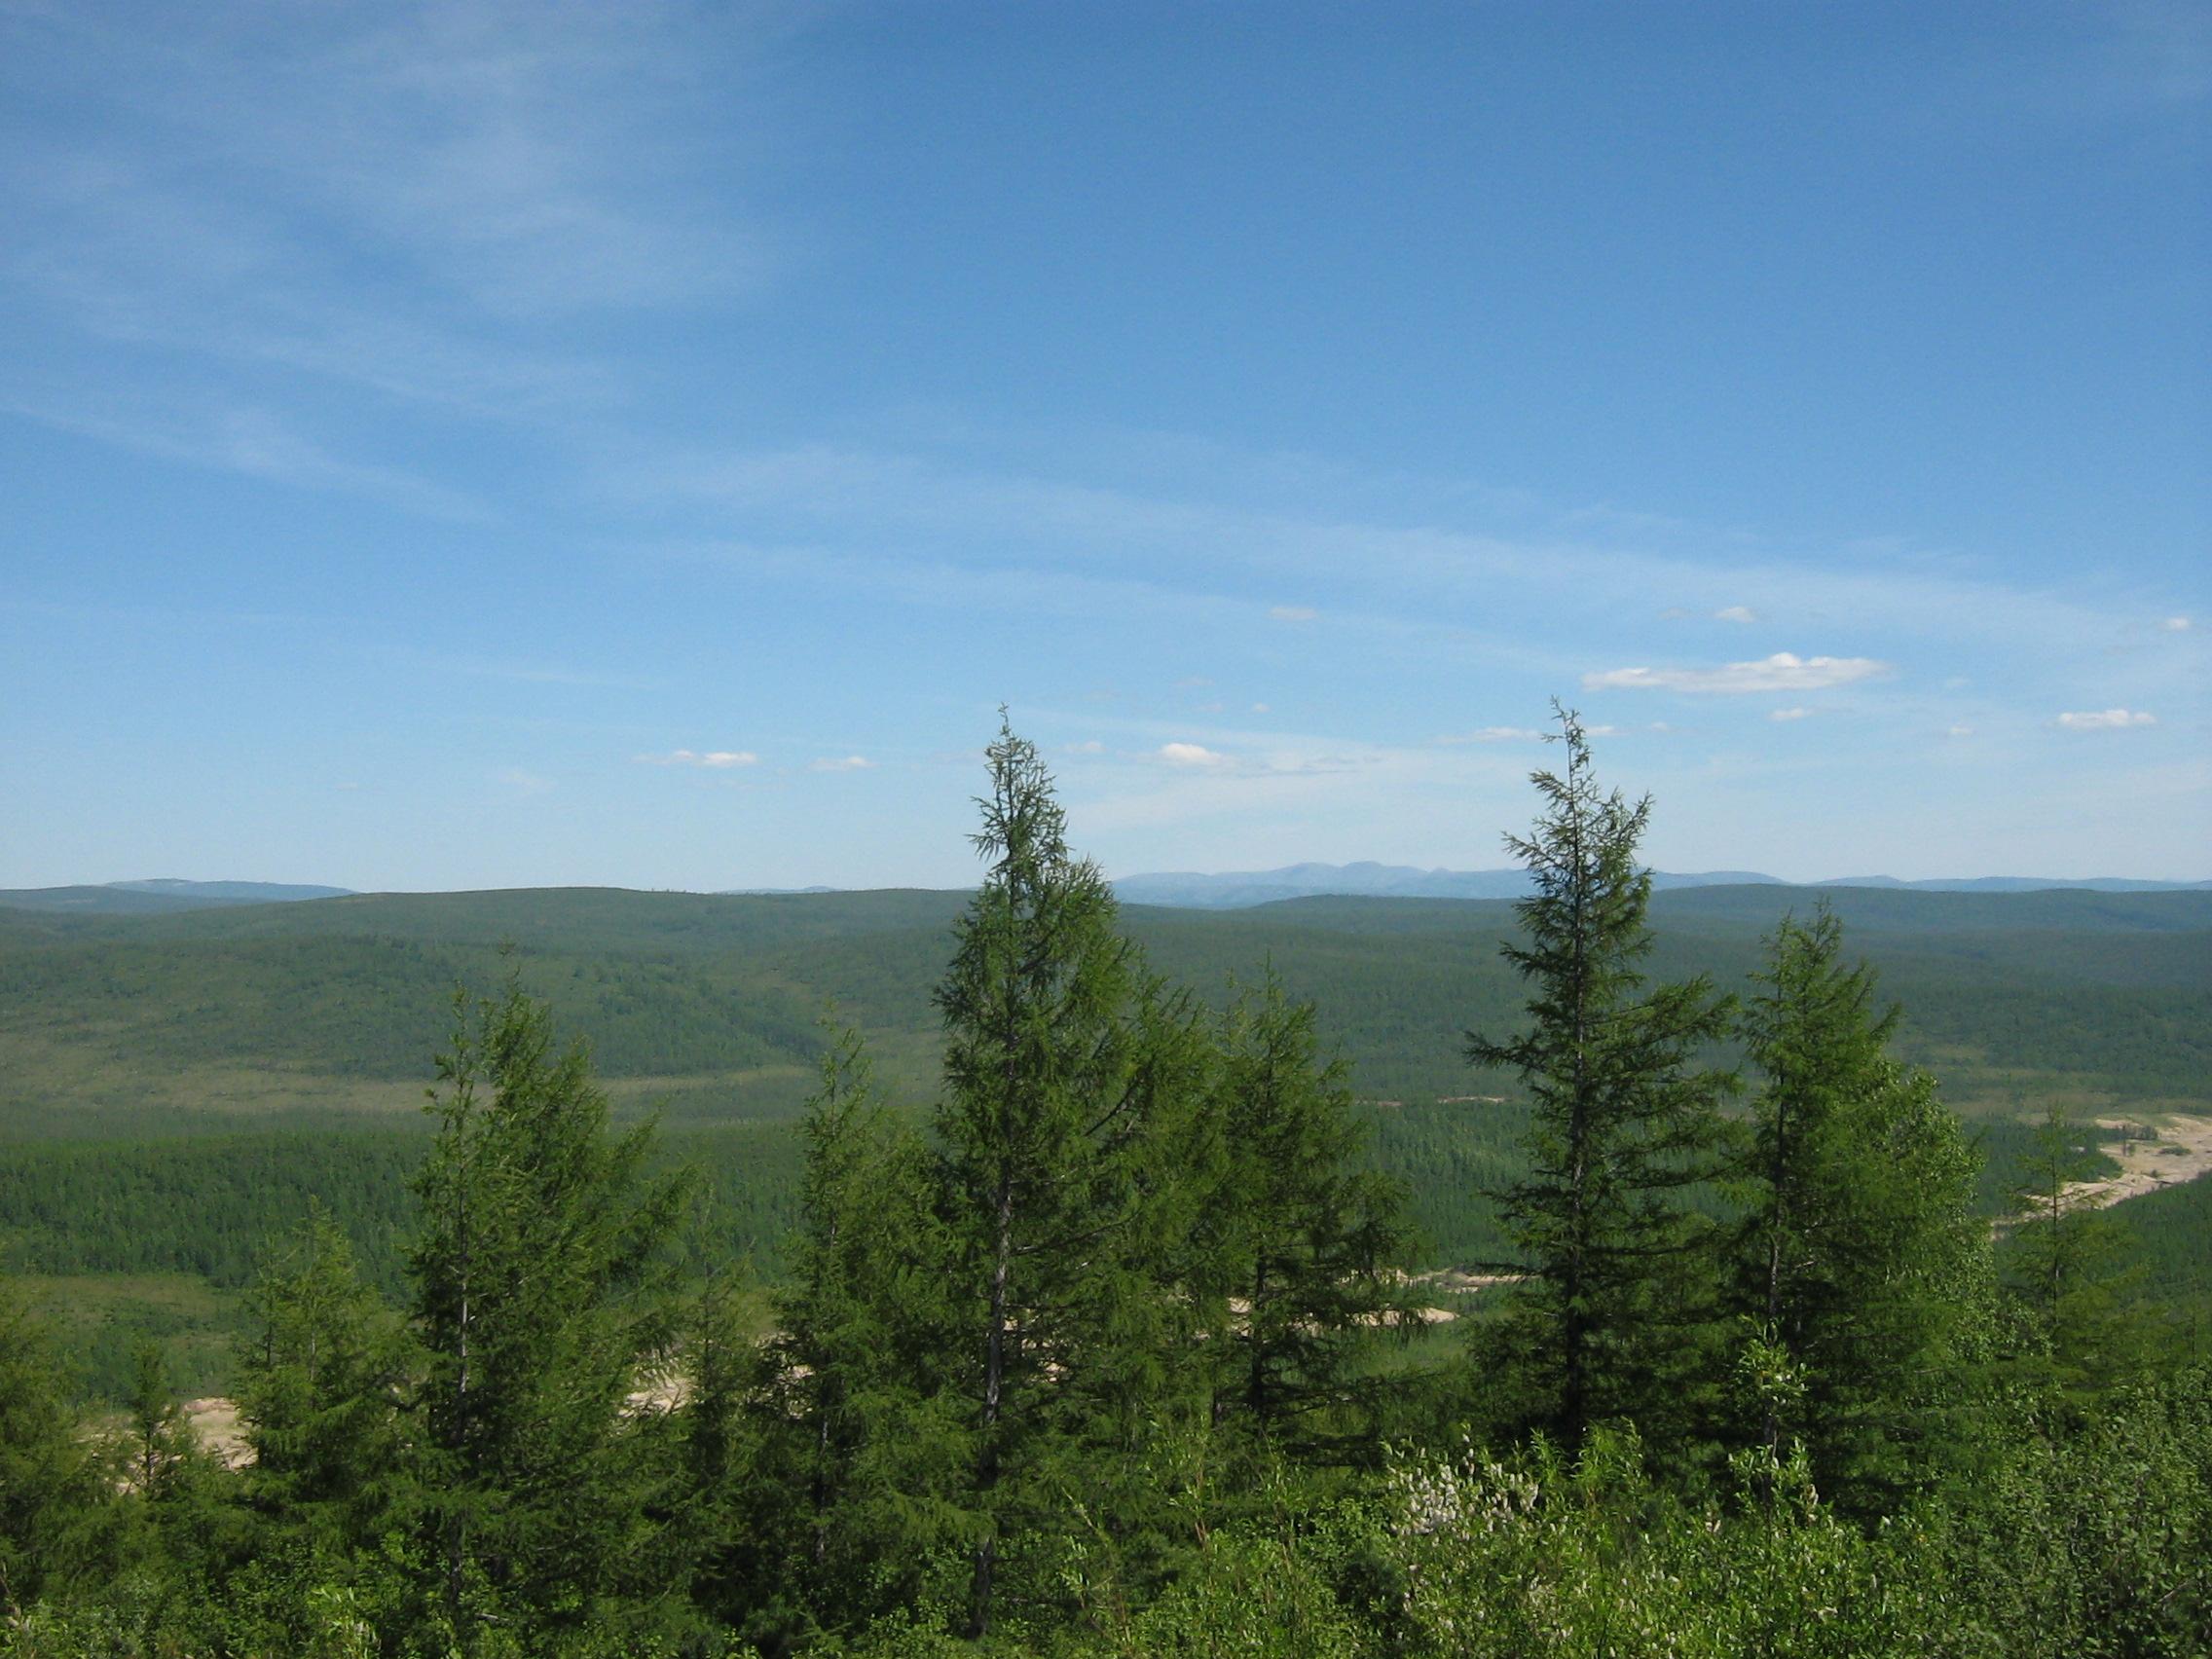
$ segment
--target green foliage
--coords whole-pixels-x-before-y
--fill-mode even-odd
[[[249,1285],[266,1252],[316,1212],[327,1215],[362,1254],[367,1276],[386,1291],[397,1291],[404,1268],[399,1235],[413,1208],[406,1181],[424,1154],[420,1133],[354,1131],[314,1135],[286,1131],[178,1141],[106,1142],[0,1148],[0,1238],[6,1238],[8,1263],[18,1271],[62,1274],[188,1272],[229,1289]]]
[[[2123,1256],[2141,1272],[2141,1290],[2147,1300],[2180,1313],[2196,1346],[2195,1356],[2200,1363],[2212,1360],[2212,1180],[2196,1179],[2134,1198],[2109,1212],[2120,1235]]]
[[[316,1214],[304,1228],[289,1250],[267,1265],[250,1298],[255,1329],[240,1343],[237,1399],[252,1458],[241,1475],[242,1498],[280,1536],[264,1540],[263,1550],[292,1551],[341,1565],[355,1552],[370,1551],[394,1520],[399,1496],[393,1487],[408,1448],[400,1411],[410,1376],[405,1335],[376,1293],[357,1276],[345,1235],[327,1215]]]
[[[107,1527],[109,1472],[97,1451],[86,1442],[70,1405],[64,1371],[53,1335],[10,1279],[0,1275],[0,1612],[26,1606],[102,1563]]]
[[[927,1145],[877,1095],[858,1034],[846,1033],[824,1059],[821,1086],[802,1124],[808,1157],[788,1279],[776,1302],[777,1333],[762,1346],[759,1384],[752,1403],[757,1436],[755,1466],[726,1478],[747,1537],[761,1540],[717,1567],[711,1594],[749,1629],[765,1636],[784,1603],[779,1641],[811,1628],[850,1631],[916,1601],[934,1563],[956,1551],[966,1532],[957,1499],[972,1454],[969,1407],[943,1384],[946,1347],[955,1336],[944,1241],[936,1216],[937,1169]],[[689,1409],[703,1431],[730,1407],[716,1398],[738,1381],[734,1365],[701,1367],[699,1395]]]
[[[1927,1517],[1937,1558],[1928,1566],[1959,1586],[1954,1651],[2093,1659],[2202,1655],[2212,1643],[2212,1381],[2200,1367],[2151,1384],[2120,1387],[2084,1419],[2015,1399],[2007,1402],[2001,1455],[1969,1493]]]

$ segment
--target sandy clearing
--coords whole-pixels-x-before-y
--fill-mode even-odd
[[[2212,1174],[2212,1117],[2166,1114],[2150,1123],[2113,1118],[2098,1118],[2101,1147],[2122,1166],[2117,1175],[2067,1185],[2061,1198],[2066,1204],[2103,1206]],[[2135,1138],[2132,1132],[2147,1127],[2156,1129],[2157,1139]]]
[[[217,1396],[194,1399],[184,1402],[182,1409],[186,1421],[204,1449],[230,1469],[238,1469],[252,1460],[252,1452],[240,1425],[239,1408],[234,1400]]]

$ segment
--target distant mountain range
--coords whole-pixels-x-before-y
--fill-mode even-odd
[[[1301,864],[1271,870],[1222,873],[1167,872],[1131,875],[1113,882],[1118,896],[1125,903],[1196,908],[1239,908],[1291,899],[1335,896],[1511,900],[1529,892],[1528,873],[1518,868],[1468,871],[1391,866],[1363,862],[1346,865]],[[1905,881],[1883,875],[1844,877],[1813,883],[1789,883],[1758,871],[1652,872],[1655,890],[1736,885],[1881,888],[1935,892],[1995,893],[2069,889],[2114,893],[2208,889],[2212,882],[2169,882],[2108,878],[2069,879],[2001,876]]]
[[[1336,897],[1511,900],[1529,891],[1527,872],[1517,868],[1460,871],[1362,862],[1345,865],[1307,863],[1265,871],[1145,873],[1115,880],[1116,895],[1126,903],[1199,909],[1244,908],[1286,900]],[[165,878],[34,889],[0,890],[0,908],[94,915],[147,915],[201,908],[355,897],[351,890],[331,886]],[[2212,881],[2157,881],[2117,878],[2069,879],[2003,876],[1903,880],[1884,875],[1852,876],[1812,883],[1792,883],[1756,871],[1726,870],[1702,872],[1653,871],[1654,888],[1662,891],[1737,886],[1875,889],[1943,893],[1997,894],[2074,890],[2112,894],[2212,890]],[[825,895],[852,891],[827,886],[724,889],[711,897]]]
[[[301,901],[350,896],[351,890],[326,886],[236,881],[195,881],[172,878],[150,879],[23,890],[0,890],[0,907],[92,914],[149,914],[203,907]]]
[[[197,881],[174,878],[153,878],[140,880],[112,882],[104,885],[119,890],[216,902],[239,903],[293,902],[315,899],[351,896],[352,890],[330,886],[240,881]]]

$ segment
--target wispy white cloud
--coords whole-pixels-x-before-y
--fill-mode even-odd
[[[457,522],[481,522],[493,516],[484,503],[467,495],[394,467],[340,457],[301,432],[291,421],[264,408],[227,404],[194,407],[187,400],[166,410],[96,411],[77,396],[0,396],[0,413],[13,414],[52,427],[194,466],[234,473],[292,488],[336,492],[374,498],[424,516]]]
[[[517,766],[500,769],[495,776],[495,781],[521,793],[532,794],[546,793],[553,788],[552,779]]]
[[[1588,673],[1581,680],[1587,689],[1657,689],[1690,693],[1732,694],[1827,689],[1880,677],[1892,671],[1888,663],[1864,657],[1799,656],[1782,651],[1766,658],[1705,669],[1659,669],[1637,667]]]
[[[1947,728],[1946,735],[1954,739],[1962,739],[1969,738],[1974,735],[1974,728],[1970,725],[1959,723],[1954,723]]]
[[[1150,758],[1179,772],[1258,781],[1330,775],[1355,770],[1370,762],[1365,753],[1317,751],[1303,743],[1249,756],[1234,755],[1191,741],[1168,741],[1151,753]]]
[[[2157,723],[2156,717],[2150,713],[2122,708],[2113,708],[2100,711],[2059,713],[2052,723],[2060,729],[2075,731],[2103,731],[2153,726]]]
[[[1388,616],[1404,629],[1475,633],[1463,618],[1484,615],[1483,645],[1493,666],[1559,673],[1555,651],[1534,645],[1513,608],[1563,594],[1658,609],[1676,595],[1706,592],[1714,610],[1738,603],[1755,613],[1848,619],[1855,628],[2067,651],[2123,617],[2103,596],[2012,587],[1961,564],[1895,551],[1843,561],[1763,560],[1756,544],[1708,535],[1698,549],[1665,553],[1575,538],[1564,514],[1539,531],[1506,537],[1450,525],[1391,523],[1381,506],[1368,516],[1271,509],[1060,479],[980,471],[921,454],[810,445],[783,449],[660,454],[607,468],[600,483],[615,498],[701,506],[725,523],[805,522],[809,535],[852,536],[905,549],[905,558],[990,576],[1006,557],[973,549],[1020,547],[1027,575],[1047,565],[1071,577],[1078,568],[1143,571],[1161,591],[1229,590],[1293,582],[1314,591],[1307,604],[1262,604],[1278,620]]]
[[[1812,709],[1800,706],[1771,710],[1767,717],[1770,721],[1785,722],[1804,719],[1812,714]]]
[[[1311,622],[1317,618],[1318,612],[1313,607],[1293,605],[1279,605],[1270,608],[1269,614],[1272,619],[1279,622],[1294,623]]]
[[[810,762],[809,769],[818,772],[846,772],[872,769],[876,762],[861,755],[849,755],[844,756],[820,757]]]
[[[1716,610],[1713,613],[1714,619],[1742,624],[1752,624],[1759,620],[1757,613],[1748,606],[1740,605],[1732,605]]]
[[[1198,744],[1186,742],[1168,742],[1161,746],[1157,753],[1161,760],[1171,765],[1182,767],[1219,768],[1233,764],[1229,756]]]
[[[2163,619],[2160,625],[2162,631],[2179,633],[2190,631],[2194,626],[2193,619],[2187,615],[2173,615]]]
[[[738,113],[763,102],[730,94],[781,50],[782,23],[763,11],[707,31],[684,7],[648,0],[621,7],[444,0],[407,7],[130,9],[22,8],[10,18],[11,51],[51,84],[70,88],[84,118],[15,145],[0,167],[0,209],[11,225],[0,254],[0,292],[135,368],[158,346],[165,375],[190,362],[297,372],[480,417],[555,416],[614,397],[618,378],[546,326],[580,313],[645,308],[756,291],[785,261],[783,240],[762,215],[731,210],[731,195],[774,149],[769,123]]]
[[[749,751],[720,751],[697,752],[687,749],[681,749],[663,754],[640,754],[634,757],[638,763],[661,766],[682,766],[719,770],[758,764],[758,755]]]
[[[1079,756],[1094,756],[1104,753],[1105,745],[1097,739],[1091,739],[1063,745],[1063,753]]]

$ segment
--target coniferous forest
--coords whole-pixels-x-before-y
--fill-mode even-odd
[[[15,1655],[2181,1655],[2212,1651],[2212,1376],[2144,1278],[2195,1271],[2206,1184],[2172,1191],[2153,1230],[2070,1198],[2086,1147],[2065,1116],[1987,1144],[1966,1132],[1932,1070],[1899,1057],[1900,1015],[1825,905],[1782,919],[1740,982],[1673,973],[1654,941],[1641,844],[1653,807],[1604,786],[1578,719],[1564,712],[1530,830],[1511,844],[1533,880],[1503,948],[1518,1005],[1464,1010],[1457,1039],[1511,1155],[1457,1165],[1484,1220],[1411,1193],[1397,1170],[1433,1153],[1410,1116],[1382,1157],[1316,1007],[1258,955],[1227,1000],[1178,981],[1133,941],[1103,874],[1079,854],[1037,750],[1001,728],[974,838],[986,873],[956,924],[933,992],[942,1063],[924,1103],[887,1086],[866,1018],[834,1028],[801,1124],[802,1157],[755,1176],[687,1154],[684,1133],[619,1115],[584,1043],[510,970],[456,996],[422,1136],[316,1143],[347,1196],[271,1250],[253,1230],[291,1155],[264,1136],[248,1161],[212,1138],[183,1197],[120,1155],[0,1168],[12,1215],[95,1212],[84,1266],[121,1237],[197,1239],[204,1272],[250,1287],[232,1368],[242,1451],[220,1458],[186,1425],[168,1353],[153,1342],[107,1358],[117,1409],[88,1416],[70,1374],[86,1358],[21,1285],[0,1279],[0,1651]],[[717,1193],[735,1185],[790,1224],[765,1262],[741,1256]],[[1460,1271],[1428,1272],[1440,1219]]]

